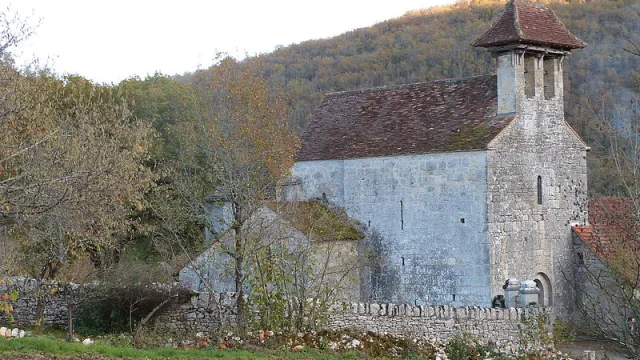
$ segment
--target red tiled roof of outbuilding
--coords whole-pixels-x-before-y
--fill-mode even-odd
[[[481,76],[463,79],[448,80],[328,94],[315,113],[302,139],[303,143],[296,160],[303,161],[417,154],[484,149],[493,138],[513,120],[514,116],[496,117],[497,91],[497,81],[495,76]]]
[[[535,45],[547,46],[567,50],[586,47],[586,43],[579,39],[566,28],[551,9],[543,4],[528,3],[520,0],[510,0],[505,7],[500,17],[486,33],[472,43],[472,46],[481,47],[494,47],[514,44]]]
[[[590,225],[578,225],[572,226],[572,230],[584,241],[595,254],[604,259],[609,259],[613,256],[619,256],[620,253],[632,250],[636,251],[640,245],[637,240],[640,228],[638,228],[636,202],[630,198],[606,197],[590,199],[589,204],[589,213]]]

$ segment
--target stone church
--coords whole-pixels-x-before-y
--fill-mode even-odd
[[[497,72],[493,75],[343,92],[328,94],[317,110],[306,132],[290,179],[282,191],[282,199],[290,201],[320,199],[344,209],[348,215],[364,225],[367,233],[367,246],[384,255],[382,262],[362,277],[361,300],[458,306],[490,306],[493,297],[503,293],[503,286],[508,278],[533,279],[541,290],[539,305],[552,305],[559,311],[570,306],[564,270],[573,263],[572,225],[587,223],[587,181],[586,154],[589,148],[564,120],[563,71],[568,65],[567,57],[572,50],[583,48],[586,44],[570,32],[548,6],[511,0],[492,27],[471,45],[487,49],[496,58]]]

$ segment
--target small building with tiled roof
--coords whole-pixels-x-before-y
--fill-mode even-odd
[[[242,224],[244,255],[253,258],[257,262],[246,262],[244,266],[266,266],[273,257],[279,261],[278,269],[294,276],[304,276],[304,280],[290,285],[289,294],[295,294],[295,291],[306,291],[305,296],[313,296],[331,290],[338,299],[348,300],[359,297],[359,286],[363,259],[358,256],[358,249],[364,236],[361,226],[341,212],[322,202],[315,201],[273,201],[258,209]],[[211,216],[217,220],[221,220],[222,224],[212,224],[212,230],[216,232],[216,236],[210,236],[210,246],[204,251],[187,263],[179,272],[180,283],[185,287],[197,292],[234,292],[236,288],[234,273],[229,268],[235,248],[235,234],[231,226],[233,221],[230,216],[219,213]],[[215,194],[207,197],[215,211],[228,211],[230,204],[224,196]],[[306,267],[312,267],[316,276],[309,276],[306,272]],[[257,275],[261,272],[253,267],[245,273]],[[250,286],[246,288],[247,294],[251,292]]]
[[[581,328],[585,333],[590,332],[606,338],[616,338],[629,343],[636,341],[632,332],[637,324],[630,323],[629,319],[639,319],[640,311],[637,305],[640,298],[640,255],[638,237],[640,230],[637,216],[639,203],[637,198],[601,197],[589,200],[589,223],[572,226],[573,234],[574,263],[571,276],[575,284],[576,312],[573,317],[573,323]]]
[[[571,225],[587,223],[586,145],[564,120],[563,77],[566,56],[574,49],[582,48],[586,44],[568,31],[548,6],[511,0],[490,29],[472,44],[487,48],[496,59],[496,75],[343,92],[327,94],[309,124],[292,173],[294,179],[282,191],[282,198],[289,200],[323,199],[344,209],[349,216],[364,224],[367,230],[367,247],[384,258],[363,277],[360,290],[362,300],[461,306],[465,305],[490,306],[493,298],[502,293],[502,286],[508,278],[535,279],[542,291],[540,305],[553,305],[559,313],[571,306],[561,270],[565,263],[573,261]]]

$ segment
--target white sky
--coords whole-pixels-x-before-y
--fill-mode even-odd
[[[205,68],[212,64],[216,51],[224,51],[240,59],[245,53],[252,54],[269,52],[279,45],[288,45],[312,39],[327,38],[403,15],[408,11],[453,2],[454,0],[257,0],[127,0],[0,0],[0,9],[9,8],[23,17],[30,16],[32,23],[40,22],[35,34],[17,49],[18,62],[23,63],[35,57],[50,64],[57,73],[72,73],[81,75],[97,82],[117,82],[135,75],[143,77],[156,71],[171,75],[195,70],[199,67]]]

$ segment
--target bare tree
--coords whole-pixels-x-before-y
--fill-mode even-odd
[[[577,256],[573,274],[576,285],[577,321],[581,328],[599,337],[613,341],[624,347],[633,358],[640,359],[640,329],[637,324],[640,317],[640,110],[638,95],[633,93],[626,108],[613,108],[604,100],[594,109],[591,123],[596,125],[600,133],[601,143],[594,144],[599,163],[608,165],[609,197],[591,198],[589,208],[589,225],[574,228],[582,240],[575,243]],[[627,38],[631,47],[624,50],[633,55],[638,56],[636,44]]]

